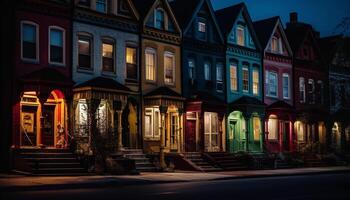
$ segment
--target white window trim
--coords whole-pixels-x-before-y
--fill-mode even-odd
[[[266,83],[267,87],[267,91],[266,96],[270,97],[277,98],[279,94],[278,89],[278,73],[274,71],[267,71],[266,76],[267,74],[267,85]],[[270,78],[270,74],[275,74],[276,76],[276,95],[271,95],[270,92],[270,86],[271,84],[269,82]]]
[[[290,98],[291,94],[290,96],[291,92],[291,85],[290,85],[291,83],[289,74],[285,73],[283,73],[282,77],[282,89],[283,99],[290,100],[291,96]],[[288,96],[285,96],[284,93],[284,80],[283,80],[284,78],[288,78]]]
[[[77,54],[76,58],[77,64],[76,62],[77,70],[78,71],[84,71],[89,72],[94,71],[94,67],[93,60],[94,62],[93,56],[94,52],[94,48],[93,43],[94,45],[94,39],[92,34],[85,32],[79,32],[77,33],[76,44],[77,44],[76,49]],[[82,36],[89,37],[90,39],[90,62],[91,68],[89,69],[83,69],[79,67],[79,37]]]
[[[248,66],[244,66],[242,69],[242,91],[245,93],[249,93],[250,85],[250,71]],[[248,73],[248,90],[245,90],[244,87],[244,71],[247,71]]]
[[[144,135],[144,138],[150,140],[159,140],[160,138],[160,133],[157,135],[156,136],[154,128],[155,113],[157,112],[159,113],[158,120],[158,128],[162,127],[161,126],[161,118],[160,111],[158,107],[149,107],[145,108],[145,115],[144,117],[150,114],[151,112],[151,135]],[[145,132],[146,134],[146,129]],[[159,131],[161,130],[157,130]]]
[[[164,83],[167,85],[173,85],[171,86],[175,85],[175,77],[176,73],[175,72],[176,68],[175,55],[173,52],[165,51],[164,54]],[[172,57],[173,59],[172,68],[173,66],[173,82],[171,83],[169,83],[165,81],[166,79],[165,61],[165,57]]]
[[[260,75],[259,70],[255,68],[255,69],[252,70],[252,88],[253,86],[252,91],[253,95],[258,96],[260,95]],[[257,77],[257,86],[258,84],[257,89],[257,93],[254,93],[254,82],[255,84],[254,79],[254,72],[256,72],[258,76]]]
[[[101,46],[100,53],[100,60],[101,58],[100,64],[101,74],[108,75],[116,75],[117,71],[117,65],[116,67],[117,61],[116,57],[117,53],[116,51],[117,45],[116,40],[110,37],[101,37],[101,43],[100,48]],[[113,72],[108,72],[103,70],[103,45],[104,41],[111,41],[113,44]]]
[[[48,58],[49,64],[55,65],[58,66],[65,66],[66,64],[66,32],[64,28],[57,26],[49,26],[48,31]],[[52,29],[54,29],[62,31],[62,39],[63,45],[62,43],[63,53],[62,63],[56,62],[52,62],[51,59],[51,53],[50,48],[51,42],[50,40],[51,34],[50,34]]]
[[[230,88],[231,92],[237,92],[238,90],[238,67],[237,63],[231,63],[230,66]],[[235,77],[234,77],[236,81],[236,87],[234,90],[232,87],[232,83],[233,85],[232,80],[233,78],[231,76],[231,69],[234,68],[235,68]]]
[[[153,83],[157,81],[157,72],[156,74],[157,70],[157,50],[153,48],[149,47],[148,46],[145,50],[145,77],[146,82],[151,82]],[[147,60],[146,55],[148,53],[153,54],[154,56],[154,80],[147,79],[147,65],[146,58]]]
[[[207,30],[206,23],[205,22],[199,21],[198,24],[198,32],[205,33],[206,33],[206,28]],[[204,30],[200,29],[204,27]]]
[[[223,81],[224,81],[224,67],[223,63],[217,63],[216,66],[216,91],[222,93],[224,89]],[[219,70],[218,72],[219,66],[221,69],[221,78],[222,80],[219,80],[218,78],[218,74]],[[218,90],[217,84],[218,86],[218,84],[222,84],[222,90]]]
[[[39,62],[40,58],[39,51],[39,25],[36,23],[31,21],[23,20],[20,23],[20,33],[21,51],[21,59],[22,61],[35,62]],[[36,59],[24,58],[23,55],[23,25],[25,24],[32,25],[36,27]]]
[[[236,41],[237,45],[244,46],[245,46],[246,41],[245,40],[245,28],[241,26],[237,26],[236,31]],[[239,30],[242,30],[243,34],[243,44],[239,44],[239,40],[238,33]]]

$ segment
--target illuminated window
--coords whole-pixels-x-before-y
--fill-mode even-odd
[[[204,40],[206,39],[206,31],[207,27],[206,26],[205,19],[201,19],[203,18],[199,19],[200,21],[198,23],[198,35],[199,39]]]
[[[243,67],[243,92],[249,92],[249,71],[248,67]]]
[[[204,114],[204,125],[205,143],[205,150],[210,152],[211,151],[216,151],[216,149],[219,145],[219,139],[218,132],[219,134],[218,113],[206,112]]]
[[[261,122],[259,118],[260,117],[253,117],[253,131],[254,141],[260,141],[261,129]]]
[[[30,22],[22,22],[21,25],[21,33],[22,55],[22,59],[31,60],[37,61],[39,59],[38,50],[39,47],[38,42],[38,25],[34,23]]]
[[[256,70],[253,70],[253,94],[255,95],[259,95],[259,74],[258,70],[254,69]]]
[[[145,137],[148,138],[154,138],[159,139],[160,133],[161,120],[159,108],[145,108]]]
[[[218,63],[216,67],[216,79],[217,83],[216,85],[216,89],[218,92],[222,92],[223,90],[223,65],[222,63]]]
[[[245,46],[245,37],[244,28],[242,27],[237,27],[237,32],[236,30],[237,38],[236,36],[237,41],[236,41],[238,45],[243,46]]]
[[[155,73],[156,65],[156,51],[154,49],[148,48],[147,48],[145,53],[145,57],[146,73],[146,80],[151,81],[155,81]]]
[[[91,45],[91,41],[92,41],[91,37],[83,35],[79,35],[78,38],[78,67],[82,69],[91,69],[91,49],[92,51]]]
[[[159,10],[158,8],[155,12],[155,27],[158,29],[164,29],[165,27],[165,14],[163,10],[159,8]]]
[[[231,63],[230,68],[230,83],[231,91],[236,91],[238,90],[237,79],[237,64],[235,63]]]
[[[108,108],[107,101],[105,100],[101,100],[100,105],[98,106],[95,118],[96,118],[96,125],[100,134],[105,137],[108,132],[109,125],[108,120],[109,122],[108,115]]]
[[[286,99],[290,99],[290,79],[288,74],[283,74],[283,81],[282,79],[283,83],[282,81],[283,87],[283,98]]]
[[[268,120],[268,139],[271,140],[277,140],[278,138],[278,118],[277,120],[276,116],[270,116],[270,118]]]
[[[133,47],[126,47],[126,55],[127,79],[130,79],[137,80],[137,49]]]
[[[86,100],[82,99],[78,101],[77,108],[75,112],[75,135],[78,137],[87,137],[89,132],[88,121],[88,106],[86,102]]]
[[[164,57],[164,64],[165,70],[164,68],[165,74],[164,73],[165,78],[165,83],[173,85],[175,81],[175,58],[173,53],[169,52],[165,52]]]
[[[305,103],[305,95],[306,97],[305,88],[305,79],[302,77],[300,77],[299,80],[299,95],[300,103]]]
[[[277,90],[278,92],[278,84],[277,73],[269,71],[267,71],[266,76],[267,93],[267,96],[273,97],[277,97],[278,93]]]
[[[96,11],[104,13],[108,12],[107,11],[107,4],[106,0],[96,0]]]
[[[65,34],[64,36],[65,31],[63,29],[59,28],[53,28],[51,27],[49,28],[50,32],[50,53],[49,51],[50,57],[50,62],[53,63],[63,64],[64,62],[64,44]]]
[[[188,62],[189,77],[191,79],[195,79],[195,61],[193,59],[189,59]]]
[[[204,77],[206,81],[210,81],[211,79],[211,66],[209,62],[205,62],[204,65]]]
[[[273,36],[271,42],[271,48],[272,52],[276,53],[280,52],[279,45],[279,41],[277,37]]]
[[[114,63],[114,42],[110,40],[103,40],[102,47],[102,70],[105,72],[115,72]]]
[[[295,129],[297,133],[297,140],[300,142],[305,141],[305,126],[302,122],[298,121],[296,122],[295,123]]]

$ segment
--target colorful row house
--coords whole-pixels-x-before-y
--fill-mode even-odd
[[[293,126],[295,119],[295,110],[293,106],[293,89],[292,82],[293,78],[292,63],[292,51],[288,41],[281,21],[279,17],[274,17],[254,22],[254,27],[257,33],[263,49],[264,87],[264,101],[267,107],[266,106],[265,134],[266,132],[265,140],[266,150],[270,153],[289,152],[295,150],[295,135],[293,130]]]
[[[185,107],[185,152],[210,152],[225,151],[226,140],[225,127],[225,116],[226,112],[225,99],[225,87],[226,89],[224,74],[224,44],[222,35],[211,4],[208,0],[195,0],[191,1],[181,0],[170,2],[181,27],[183,35],[182,48],[182,86],[182,95],[186,98]]]
[[[294,104],[296,111],[296,120],[294,124],[294,131],[296,135],[297,151],[305,153],[315,152],[320,153],[325,152],[326,148],[326,126],[328,114],[326,89],[326,85],[328,81],[327,68],[322,59],[318,41],[319,37],[319,33],[314,30],[312,26],[298,21],[297,13],[290,13],[290,22],[288,23],[285,31],[293,53],[293,73],[294,95]]]
[[[226,132],[227,137],[226,141],[227,145],[226,149],[230,152],[238,152],[242,151],[249,152],[263,152],[264,144],[264,127],[265,105],[263,102],[262,72],[261,53],[261,46],[251,20],[247,9],[244,3],[222,9],[215,12],[223,34],[226,46],[226,56],[225,60],[226,64],[225,68],[226,88],[227,117],[226,118],[227,127]]]

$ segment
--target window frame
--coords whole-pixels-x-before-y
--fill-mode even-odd
[[[252,71],[252,80],[253,78],[252,83],[253,83],[252,86],[253,87],[252,90],[253,95],[259,96],[260,94],[260,74],[258,69],[254,68]],[[254,76],[255,72],[257,75],[257,81],[256,81]],[[257,86],[256,91],[255,93],[255,85]]]
[[[223,81],[224,83],[224,67],[223,63],[219,62],[217,63],[216,64],[216,91],[222,93],[224,90],[224,86]],[[220,90],[218,89],[218,85],[221,84],[223,85],[221,87],[223,88]],[[221,79],[220,81],[218,74],[219,76],[219,72],[221,75]],[[221,70],[218,69],[221,68]]]
[[[241,46],[245,46],[245,28],[242,26],[237,26],[236,31],[236,41],[237,45]],[[239,41],[239,37],[240,39],[238,32],[241,31],[242,31],[242,45]]]
[[[21,54],[21,59],[22,61],[33,62],[39,62],[40,58],[39,51],[40,47],[39,34],[40,29],[39,28],[39,24],[35,23],[36,22],[26,20],[22,20],[20,23],[20,37],[21,47],[21,51],[20,56]],[[25,24],[35,26],[36,34],[36,57],[35,59],[29,58],[25,58],[23,55],[23,38],[24,40],[23,31],[23,25]]]
[[[162,8],[156,8],[154,12],[154,27],[157,29],[162,30],[166,30],[166,17],[165,10]],[[163,15],[163,22],[162,26],[164,27],[157,27],[157,12],[160,11],[161,11]]]
[[[104,74],[116,74],[116,62],[117,64],[116,57],[117,54],[116,49],[116,42],[113,38],[107,37],[102,37],[101,42],[101,49],[100,53],[101,63],[101,72]],[[113,46],[113,53],[112,57],[113,61],[113,72],[107,71],[104,70],[103,61],[104,56],[103,55],[103,44],[108,44]],[[109,42],[111,43],[108,43]]]
[[[231,92],[238,92],[238,64],[234,62],[231,62],[230,65],[230,87]],[[233,79],[231,72],[232,72],[231,70],[234,69],[235,69],[235,76]],[[235,88],[231,87],[233,86],[233,83],[235,83]],[[234,80],[235,82],[232,81]]]
[[[197,19],[197,28],[196,26],[197,37],[198,39],[203,41],[207,40],[208,29],[207,20],[205,18],[199,17]],[[201,24],[203,28],[203,24],[204,26],[204,31],[202,31],[200,30],[201,26]]]
[[[49,64],[59,66],[65,66],[66,64],[66,30],[63,28],[59,26],[49,26],[48,31],[48,58]],[[56,29],[57,30],[62,31],[62,63],[58,62],[55,62],[51,61],[51,31],[52,29]]]
[[[267,75],[266,80],[267,91],[266,96],[274,98],[278,98],[279,93],[278,90],[278,73],[274,71],[271,71],[267,70],[266,77]],[[272,74],[275,75],[276,79],[275,78],[276,86],[275,84],[276,95],[271,94],[271,92],[270,88],[272,84],[270,82],[270,78]]]
[[[282,93],[283,99],[288,100],[292,99],[291,98],[291,89],[290,85],[291,87],[290,75],[287,73],[283,73],[282,76]],[[288,87],[287,88],[288,96],[285,96],[285,84],[284,79],[287,78],[288,80],[288,85],[287,85]]]
[[[147,47],[145,50],[145,78],[146,82],[153,82],[153,83],[157,81],[157,72],[156,74],[157,70],[157,50],[155,48]],[[149,53],[153,54],[154,61],[153,64],[153,78],[155,79],[151,80],[152,79],[147,79],[147,66],[148,68],[147,61],[147,54]]]
[[[103,12],[98,10],[97,9],[97,5],[99,0],[95,0],[95,10],[100,13],[108,13],[108,8],[109,4],[108,6],[108,0],[104,0],[105,8],[105,10]]]
[[[242,68],[242,91],[245,93],[249,93],[250,89],[250,73],[249,66],[245,65]],[[246,80],[245,81],[244,73],[246,70],[248,77],[247,75],[248,79]],[[247,86],[248,90],[245,90],[245,85],[244,85],[245,83],[243,82],[247,81]]]
[[[93,71],[94,67],[93,62],[93,56],[94,48],[93,43],[94,45],[94,39],[92,35],[93,34],[86,33],[82,32],[84,33],[78,33],[77,36],[77,67],[78,70],[87,71]],[[84,37],[89,38],[90,42],[90,68],[84,68],[80,67],[79,62],[79,54],[80,56],[79,49],[79,43],[80,37]]]
[[[169,51],[165,51],[163,56],[164,60],[164,83],[167,85],[171,85],[171,86],[175,85],[176,79],[175,81],[176,75],[176,68],[175,53]],[[172,62],[172,68],[173,68],[172,70],[173,82],[167,82],[166,79],[166,70],[165,61],[166,57],[171,57],[173,59]]]
[[[146,116],[149,116],[151,119],[151,124],[150,129],[151,127],[151,133],[149,134],[147,134],[146,125],[145,128],[145,133],[144,138],[148,140],[159,140],[160,138],[160,127],[162,126],[161,123],[161,116],[159,107],[146,107],[144,111],[145,111],[145,117],[144,115],[145,125],[146,123]],[[156,135],[155,132],[156,124],[154,123],[155,119],[155,114],[158,113],[158,132]]]
[[[126,44],[125,49],[125,66],[126,78],[127,80],[138,81],[139,75],[138,65],[139,61],[138,54],[138,49],[137,45]],[[127,62],[127,50],[128,48],[135,49],[135,52],[136,60],[135,64],[131,64]],[[136,71],[136,78],[132,78],[128,77],[128,70],[129,66],[130,66],[133,65],[135,67]]]
[[[311,87],[309,91],[308,90],[309,99],[310,97],[309,101],[309,104],[315,104],[316,102],[316,96],[315,92],[316,92],[315,80],[310,78],[309,80],[308,78],[308,85]]]
[[[212,81],[211,72],[211,63],[209,61],[205,61],[204,64],[204,80],[207,81]]]
[[[187,59],[188,67],[188,75],[190,80],[192,80],[196,79],[196,72],[195,74],[196,70],[195,63],[195,59],[191,58],[189,58]],[[191,65],[190,67],[190,62],[194,63],[193,64],[192,68]],[[192,73],[191,75],[191,70],[192,69]]]
[[[301,103],[305,103],[306,101],[306,97],[305,78],[303,77],[299,77],[299,102]],[[302,99],[300,94],[303,93],[302,96],[303,97]],[[303,82],[303,86],[302,84]],[[303,91],[302,89],[303,87]]]

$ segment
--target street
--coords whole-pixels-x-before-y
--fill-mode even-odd
[[[263,178],[252,178],[215,181],[189,182],[185,182],[157,184],[139,185],[120,187],[107,186],[102,188],[77,189],[51,190],[11,192],[2,193],[0,198],[5,200],[16,199],[34,199],[39,200],[43,199],[47,200],[64,199],[136,199],[140,200],[143,199],[168,199],[198,199],[202,200],[209,199],[284,199],[282,200],[290,199],[350,199],[350,173],[338,173],[336,174],[308,175],[275,177]]]

